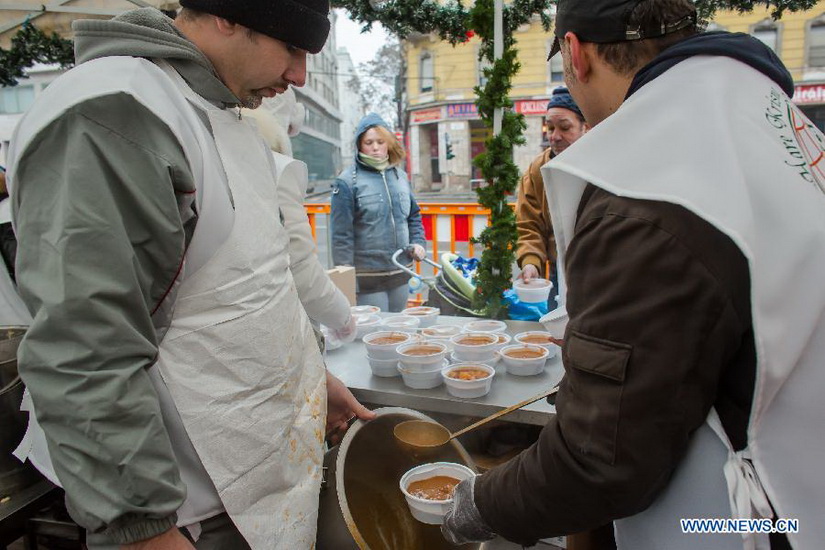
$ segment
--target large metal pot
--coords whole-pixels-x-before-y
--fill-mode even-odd
[[[11,454],[23,437],[28,423],[28,414],[20,410],[24,386],[17,373],[17,350],[27,327],[0,327],[0,498],[10,495],[29,485],[40,476],[28,463],[23,464]]]
[[[318,550],[455,550],[455,546],[450,545],[441,535],[439,527],[420,523],[412,517],[399,487],[399,480],[406,471],[420,464],[439,461],[457,462],[476,470],[471,458],[461,444],[455,440],[441,448],[417,454],[406,448],[393,437],[393,428],[400,422],[412,419],[433,420],[424,414],[404,408],[383,408],[375,410],[379,418],[367,423],[358,420],[348,431],[341,444],[327,452],[324,462],[326,470],[324,486],[321,491],[318,525],[317,546]],[[479,544],[462,546],[468,549],[478,549]]]

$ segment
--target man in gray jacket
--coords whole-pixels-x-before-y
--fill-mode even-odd
[[[255,128],[240,116],[239,107],[256,108],[264,98],[305,83],[307,53],[318,53],[329,32],[328,0],[247,1],[182,0],[183,11],[174,22],[149,7],[108,20],[75,23],[77,66],[50,85],[17,127],[10,154],[10,192],[19,245],[17,268],[20,293],[35,318],[19,353],[19,369],[30,393],[51,456],[36,460],[65,488],[69,513],[88,530],[90,548],[169,549],[196,548],[300,548],[313,544],[324,434],[343,427],[350,416],[372,417],[337,379],[327,374],[288,267],[287,236],[279,223],[271,156]]]

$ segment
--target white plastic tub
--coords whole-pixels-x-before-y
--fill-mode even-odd
[[[381,360],[388,360],[393,359],[397,362],[399,358],[397,351],[397,347],[411,342],[413,336],[409,333],[401,331],[376,331],[364,336],[363,341],[367,350],[368,357]],[[378,342],[383,339],[387,339],[387,337],[398,341],[396,342],[383,344]]]
[[[449,338],[462,332],[461,327],[456,325],[447,325],[437,324],[423,329],[418,333],[429,341],[442,343],[446,345],[449,351],[453,351],[453,346]]]
[[[563,338],[569,318],[567,312],[566,307],[563,305],[551,311],[539,320],[549,332],[555,335],[559,338]]]
[[[547,302],[550,293],[553,286],[552,282],[542,278],[535,278],[525,283],[522,279],[518,279],[514,282],[513,287],[520,301],[527,303],[542,303]]]
[[[506,331],[507,327],[506,323],[498,320],[484,319],[480,320],[472,321],[464,325],[464,332],[493,332],[498,333]]]
[[[507,367],[507,372],[517,376],[529,376],[541,373],[544,369],[549,352],[544,347],[522,344],[515,344],[517,345],[506,346],[499,352],[501,359]],[[540,355],[534,358],[520,358],[509,355],[508,352],[516,352],[520,350],[531,350],[535,352],[540,352]]]
[[[490,359],[493,355],[498,346],[498,334],[490,332],[466,332],[453,336],[450,340],[454,349],[455,356],[463,361],[478,361],[483,362]]]
[[[421,319],[417,317],[408,315],[395,315],[384,319],[383,326],[388,330],[411,332],[415,332],[421,323]]]
[[[404,384],[408,387],[414,389],[429,389],[437,387],[442,384],[443,380],[441,373],[442,369],[449,363],[443,359],[440,365],[435,366],[434,370],[413,370],[406,368],[403,363],[399,363],[397,368],[402,377]]]
[[[545,348],[548,352],[548,359],[554,357],[560,347],[548,339],[552,338],[554,335],[545,331],[527,331],[517,334],[514,338],[515,342],[523,344],[539,346]]]
[[[350,306],[351,314],[355,316],[358,315],[374,315],[380,313],[381,311],[380,307],[369,305],[356,305],[356,306]]]
[[[381,317],[376,314],[362,314],[354,316],[356,324],[356,339],[363,339],[363,337],[379,329],[382,321]]]
[[[444,361],[447,353],[447,348],[444,344],[436,342],[424,342],[422,343],[410,343],[399,346],[397,350],[402,367],[410,371],[431,371],[439,368]]]
[[[380,377],[396,377],[400,375],[398,368],[399,363],[398,359],[376,359],[368,356],[368,361],[373,375]]]
[[[440,310],[441,309],[427,306],[420,306],[404,309],[401,313],[405,315],[416,317],[420,319],[419,327],[429,327],[437,323],[438,318],[440,314]]]
[[[439,476],[451,477],[460,481],[474,477],[476,474],[469,468],[460,464],[444,462],[438,462],[418,466],[411,469],[402,476],[399,483],[400,488],[405,497],[411,513],[415,519],[425,524],[440,525],[444,517],[452,506],[452,498],[440,501],[423,499],[412,495],[408,492],[408,488],[411,483]]]
[[[490,391],[495,373],[495,369],[491,366],[486,364],[470,362],[468,363],[457,363],[443,369],[441,373],[448,391],[453,396],[461,398],[477,398],[486,395]],[[483,370],[487,373],[487,377],[471,380],[465,380],[454,378],[449,375],[464,368],[477,368]]]
[[[496,352],[499,351],[504,347],[511,344],[512,340],[511,336],[504,333],[496,333],[497,338],[498,336],[498,341],[494,349]]]

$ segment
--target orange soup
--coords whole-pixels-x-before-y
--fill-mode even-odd
[[[458,339],[457,343],[467,346],[479,346],[486,345],[498,342],[498,337],[491,335],[469,335]]]
[[[543,334],[530,334],[520,338],[521,342],[532,344],[548,344],[553,343],[553,339],[551,336]]]
[[[442,348],[434,346],[418,346],[407,349],[403,351],[403,355],[412,356],[419,356],[434,355],[442,352]]]
[[[375,338],[370,340],[368,344],[377,345],[384,345],[399,344],[408,340],[409,337],[406,335],[397,334],[399,335],[392,335]]]
[[[506,353],[508,357],[520,359],[535,359],[543,356],[545,354],[541,351],[527,348],[516,348],[518,349],[507,350]]]
[[[487,371],[481,368],[473,367],[460,367],[452,370],[448,372],[447,376],[454,379],[461,380],[475,380],[485,378],[490,375]]]
[[[428,479],[413,482],[407,487],[407,491],[414,496],[428,500],[446,500],[451,499],[456,486],[461,482],[457,479],[446,476],[436,476]]]

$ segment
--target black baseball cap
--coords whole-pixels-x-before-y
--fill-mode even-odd
[[[548,59],[550,59],[560,51],[560,41],[567,32],[574,32],[583,42],[602,43],[610,43],[659,37],[688,27],[696,24],[697,18],[695,9],[689,14],[674,21],[659,21],[646,27],[632,26],[628,24],[636,7],[643,0],[559,0],[555,21],[555,38]]]

